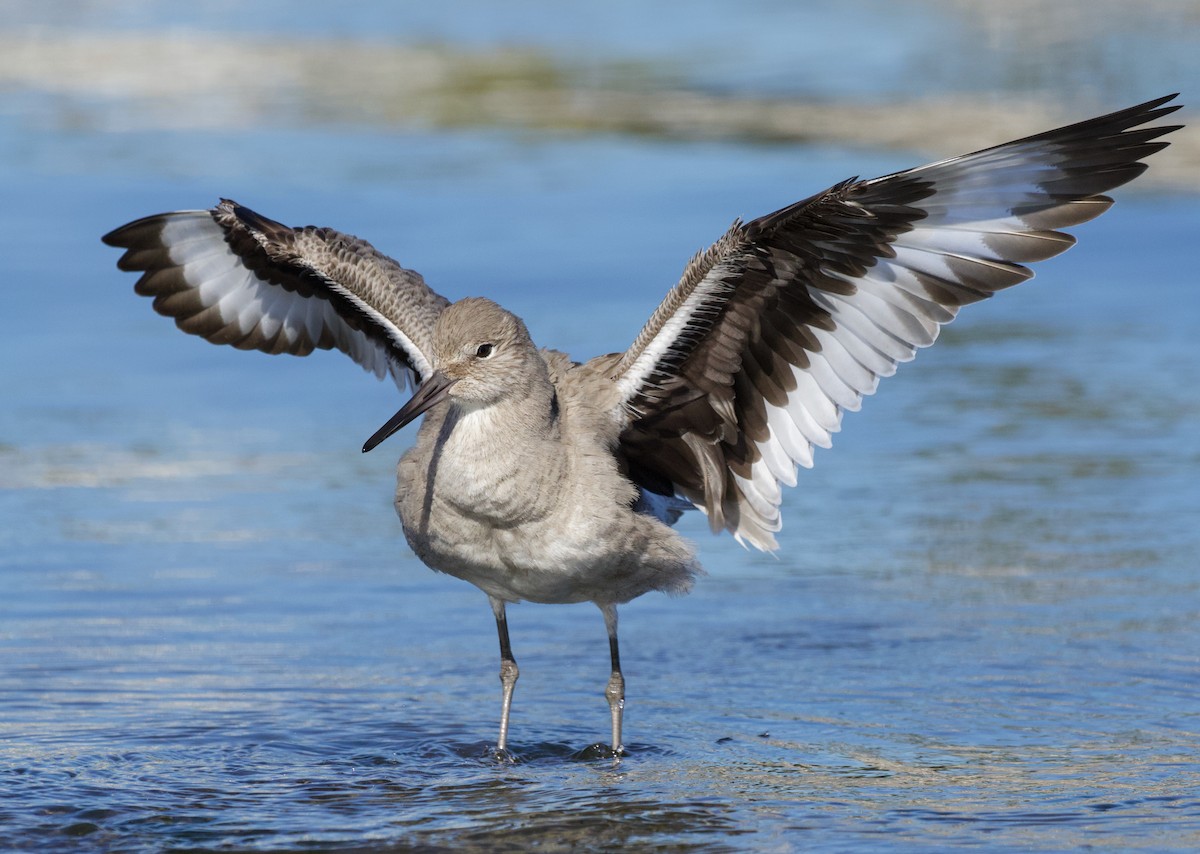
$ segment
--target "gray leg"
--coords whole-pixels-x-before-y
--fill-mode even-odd
[[[519,671],[511,650],[506,618],[505,601],[489,596],[496,620],[501,656],[500,678],[502,685],[502,704],[500,728],[497,750],[498,754],[503,755],[507,753],[507,744],[510,712],[515,685],[519,676]]]
[[[617,611],[615,605],[601,605],[609,638],[612,672],[605,692],[610,708],[612,720],[612,751],[615,756],[620,756],[624,751],[622,740],[622,721],[625,698],[625,685],[620,666],[619,651],[617,635]]]

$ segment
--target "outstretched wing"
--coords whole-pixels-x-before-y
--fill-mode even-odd
[[[137,293],[154,298],[154,310],[174,319],[178,328],[214,343],[267,352],[306,355],[316,348],[341,350],[380,379],[389,374],[402,389],[414,379],[421,382],[431,374],[429,355],[434,321],[449,301],[426,286],[420,275],[401,266],[360,239],[321,227],[290,228],[224,199],[209,211],[181,211],[150,216],[127,224],[102,237],[106,244],[127,249],[117,264],[123,270],[144,272],[134,287]]]
[[[1168,145],[1155,139],[1178,127],[1141,125],[1174,111],[1168,96],[1119,112],[960,157],[868,181],[851,180],[764,217],[734,226],[711,248],[695,257],[627,352],[608,370],[621,392],[624,429],[620,445],[631,477],[648,491],[682,495],[708,514],[713,530],[730,529],[739,540],[767,550],[775,547],[773,532],[780,528],[780,484],[795,485],[797,465],[812,466],[813,446],[828,447],[845,411],[854,409],[919,348],[930,345],[961,308],[1032,276],[1025,264],[1057,255],[1075,240],[1057,229],[1087,221],[1113,204],[1103,193],[1134,178],[1145,169],[1142,159]]]

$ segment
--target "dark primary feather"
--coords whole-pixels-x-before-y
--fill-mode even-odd
[[[725,528],[760,548],[774,548],[772,532],[779,529],[779,483],[795,484],[795,464],[812,465],[812,445],[827,446],[844,410],[852,409],[918,347],[929,346],[962,305],[980,300],[1033,275],[1023,264],[1057,255],[1075,242],[1057,229],[1089,220],[1112,205],[1102,193],[1133,179],[1147,167],[1140,160],[1168,145],[1156,140],[1175,126],[1138,127],[1176,110],[1169,96],[1104,116],[934,164],[867,181],[853,179],[746,224],[737,223],[710,249],[696,257],[610,375],[621,385],[627,422],[619,449],[631,476],[643,487],[665,495],[680,493],[706,512],[715,531]]]

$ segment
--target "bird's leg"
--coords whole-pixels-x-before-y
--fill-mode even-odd
[[[506,618],[505,601],[489,596],[495,616],[500,648],[501,659],[500,678],[502,685],[502,705],[499,737],[496,753],[501,758],[508,757],[507,744],[510,712],[515,685],[519,676],[518,666],[512,654]]]
[[[609,639],[612,672],[605,692],[610,708],[612,720],[612,752],[615,757],[623,754],[622,727],[623,710],[625,699],[625,685],[620,666],[619,650],[617,634],[617,613],[615,605],[609,604],[600,606],[603,613]]]

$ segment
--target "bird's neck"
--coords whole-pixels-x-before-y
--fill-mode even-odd
[[[482,449],[493,447],[501,451],[508,449],[509,454],[514,449],[556,439],[559,431],[561,411],[557,393],[549,378],[543,374],[522,388],[486,405],[453,403],[448,419],[452,424],[452,432],[461,451],[467,445]]]
[[[435,470],[434,487],[443,501],[468,517],[505,521],[538,519],[553,511],[557,498],[556,490],[570,465],[569,455],[562,452],[553,386],[548,381],[517,396],[508,396],[487,406],[452,405],[430,451],[430,470]]]

